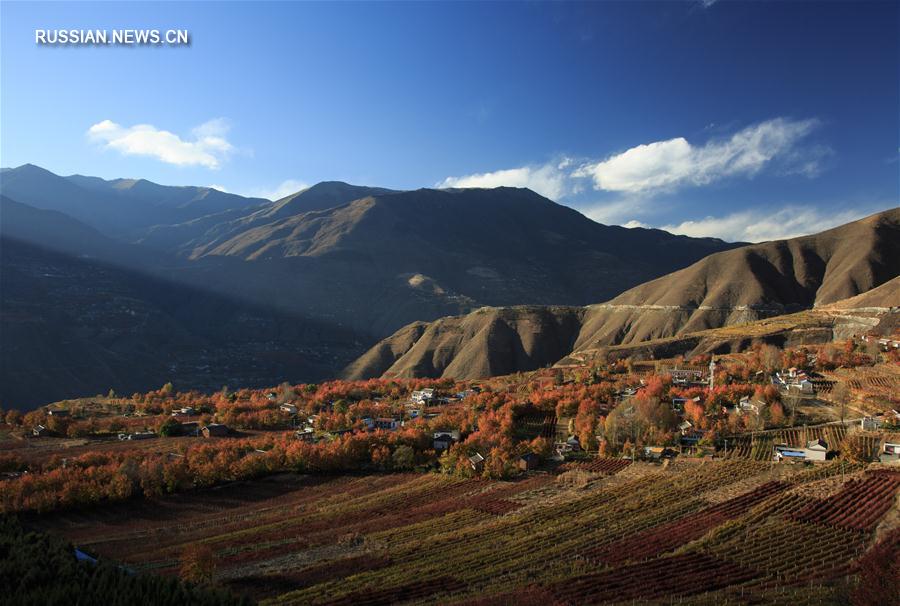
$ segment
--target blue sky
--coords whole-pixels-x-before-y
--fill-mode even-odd
[[[1,3],[0,160],[5,167],[31,162],[60,174],[80,173],[105,177],[142,177],[166,184],[213,185],[241,194],[274,195],[327,179],[396,187],[527,185],[604,223],[651,225],[693,235],[714,235],[733,240],[760,240],[812,232],[898,204],[900,74],[897,2],[719,2],[478,3]],[[34,29],[182,28],[191,31],[192,45],[185,47],[50,47],[34,43]]]

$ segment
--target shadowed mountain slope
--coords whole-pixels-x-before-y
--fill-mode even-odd
[[[527,189],[499,188],[495,189],[437,190],[426,189],[370,196],[328,210],[314,210],[271,221],[261,221],[262,211],[251,221],[242,219],[224,229],[217,228],[196,242],[190,254],[193,259],[229,258],[255,262],[259,270],[270,264],[293,263],[295,267],[328,268],[348,284],[364,283],[369,276],[378,275],[385,289],[400,295],[417,291],[449,302],[463,310],[486,305],[533,304],[582,304],[607,298],[647,279],[684,266],[708,254],[737,246],[714,239],[697,239],[674,235],[658,230],[630,229],[600,225]],[[429,310],[422,309],[418,319],[437,317]]]

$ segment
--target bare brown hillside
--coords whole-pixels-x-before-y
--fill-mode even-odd
[[[505,308],[487,307],[463,316],[445,317],[430,323],[415,323],[403,328],[371,349],[345,370],[345,376],[352,379],[376,376],[399,377],[481,377],[513,373],[522,370],[530,370],[553,364],[571,350],[580,327],[584,308],[575,307],[518,306]]]
[[[471,378],[537,368],[548,363],[567,342],[573,354],[615,346],[638,346],[642,343],[670,339],[721,327],[742,325],[788,313],[817,308],[855,297],[840,305],[883,308],[900,305],[896,278],[900,271],[900,209],[893,209],[814,235],[753,245],[712,255],[688,267],[628,290],[607,303],[585,307],[534,307],[488,308],[463,316],[444,318],[433,323],[408,326],[374,347],[346,370],[347,377],[396,376],[445,376]],[[705,348],[740,346],[751,342],[755,336],[752,331],[733,335],[703,335]],[[832,319],[816,319],[813,339],[831,338]],[[505,336],[510,329],[524,345],[520,348]],[[795,329],[789,326],[765,333],[783,335]],[[700,346],[700,337],[691,347]]]

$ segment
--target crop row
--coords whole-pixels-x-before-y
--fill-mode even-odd
[[[634,564],[608,571],[560,582],[550,589],[551,593],[567,604],[597,604],[609,601],[642,600],[671,596],[680,596],[711,591],[724,587],[745,582],[759,576],[758,572],[712,556],[691,554],[656,559],[646,563]]]
[[[871,474],[863,480],[852,480],[847,482],[839,492],[825,499],[818,500],[792,514],[790,519],[861,531],[872,531],[883,516],[891,507],[894,501],[894,496],[900,486],[900,473],[889,472]]]
[[[742,515],[764,500],[786,489],[788,485],[781,482],[769,482],[753,490],[723,502],[705,508],[668,523],[650,528],[633,536],[602,547],[590,549],[584,554],[587,559],[608,564],[619,564],[631,560],[640,560],[653,557],[700,538],[710,530],[726,521]]]
[[[576,470],[607,475],[613,475],[626,468],[632,462],[626,459],[606,458],[601,457],[590,461],[568,463],[560,466],[560,471],[565,471]]]

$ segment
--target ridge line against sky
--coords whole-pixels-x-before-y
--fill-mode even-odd
[[[325,179],[405,189],[504,185],[528,187],[603,223],[659,227],[678,233],[752,242],[811,233],[898,205],[898,104],[898,4],[888,2],[754,3],[720,2],[380,4],[347,5],[272,3],[261,12],[251,3],[127,4],[54,5],[2,2],[0,154],[6,167],[32,162],[60,174],[81,173],[110,178],[134,176],[163,183],[201,185],[250,196],[278,198]],[[193,34],[190,48],[47,48],[34,45],[34,28],[119,26],[187,27]]]

